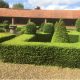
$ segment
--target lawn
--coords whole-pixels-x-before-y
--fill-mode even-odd
[[[0,33],[0,43],[11,39],[15,37],[16,35],[8,33]]]
[[[71,42],[69,43],[56,43],[52,44],[49,42],[46,43],[42,42],[35,42],[34,37],[35,39],[35,35],[23,34],[8,41],[2,43],[4,44],[8,44],[13,45],[11,44],[15,45],[20,44],[18,45],[37,45],[42,44],[43,45],[47,45],[47,44],[51,46],[65,47],[79,48],[80,48],[80,44],[79,40],[80,32],[78,32],[74,30],[69,30],[68,34],[69,34]],[[45,37],[46,36],[44,36],[40,37],[41,34],[45,35],[45,33],[39,33],[40,35],[39,36],[41,40],[43,38],[41,37]],[[5,34],[8,35],[10,34]],[[4,35],[4,34],[3,33],[3,35]],[[47,35],[48,35],[48,34],[47,33]],[[46,38],[46,39],[47,39],[48,38]],[[21,44],[21,43],[22,43],[23,44]]]
[[[7,33],[0,33],[0,38],[12,35],[13,34]]]

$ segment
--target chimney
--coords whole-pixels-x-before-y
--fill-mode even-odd
[[[38,6],[34,9],[38,10],[42,9]]]

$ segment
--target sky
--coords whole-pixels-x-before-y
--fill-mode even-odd
[[[80,0],[4,0],[9,3],[10,7],[12,7],[12,5],[18,3],[22,3],[24,5],[25,9],[33,9],[37,6],[40,6],[42,8],[40,9],[53,10],[80,10]]]

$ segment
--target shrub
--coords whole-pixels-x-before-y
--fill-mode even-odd
[[[54,27],[52,23],[45,23],[43,26],[43,32],[46,33],[53,33],[54,31]]]
[[[3,37],[1,33],[0,39],[0,43],[6,41],[15,37],[15,35],[10,35],[12,34],[3,35]]]
[[[27,43],[23,42],[21,43],[17,43],[16,45],[16,42],[13,46],[14,41],[12,44],[10,43],[11,45],[8,44],[7,46],[6,44],[0,45],[0,59],[1,57],[2,61],[7,62],[19,63],[23,64],[27,63],[25,64],[36,64],[43,65],[41,64],[48,65],[55,65],[65,67],[79,67],[80,69],[80,49],[73,48],[59,47],[51,46],[47,44],[39,43],[29,43],[31,42]]]
[[[52,36],[51,34],[47,33],[41,33],[43,34],[39,33],[35,35],[35,42],[51,42]]]
[[[3,26],[7,33],[8,30],[9,32],[9,23],[6,19],[3,23]]]
[[[77,19],[75,24],[76,28],[76,30],[80,32],[80,19]]]
[[[43,31],[43,27],[45,23],[42,23],[40,27],[40,31]]]
[[[79,35],[69,35],[70,43],[75,43],[80,41],[79,39]]]
[[[0,28],[4,28],[4,24],[0,23]]]
[[[24,34],[26,30],[26,28],[22,28],[20,32],[22,34]]]
[[[59,20],[59,22],[56,22],[55,26],[55,30],[54,34],[52,38],[52,41],[50,42],[59,42],[57,43],[62,42],[64,43],[65,42],[69,42],[69,37],[64,23],[63,20]]]
[[[4,32],[6,31],[2,28],[0,28],[0,32]]]
[[[26,28],[25,33],[32,34],[36,34],[36,29],[37,31],[36,26],[36,24],[32,22],[28,22],[26,26]]]
[[[10,62],[17,63],[26,64],[24,63],[31,64],[36,64],[43,65],[41,64],[48,65],[55,65],[65,67],[74,67],[78,68],[76,67],[80,68],[80,47],[79,49],[75,48],[70,48],[74,45],[72,45],[68,43],[63,43],[65,44],[60,43],[56,44],[53,45],[53,44],[37,42],[25,42],[28,41],[33,38],[34,38],[34,35],[28,35],[24,34],[22,35],[21,35],[13,39],[8,41],[1,44],[0,45],[0,59],[5,62]],[[66,44],[67,46],[67,47],[65,46]],[[69,45],[71,46],[68,46]]]

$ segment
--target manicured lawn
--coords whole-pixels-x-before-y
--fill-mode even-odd
[[[14,34],[6,33],[0,33],[0,43],[11,39],[15,37],[15,35]]]
[[[36,35],[23,34],[17,37],[3,43],[4,44],[11,44],[18,45],[16,44],[22,45],[31,45],[29,44],[33,45],[36,44],[34,45],[42,44],[47,45],[47,44],[51,46],[65,47],[79,48],[80,48],[80,44],[79,40],[80,42],[79,35],[80,37],[80,32],[78,32],[74,30],[71,30],[67,33],[70,35],[71,39],[72,42],[68,43],[57,43],[51,44],[50,42],[46,43],[42,42],[34,42],[34,41],[30,43],[31,42],[27,42],[30,40],[34,38],[35,36]],[[77,39],[78,37],[78,41]],[[41,34],[42,34],[42,33],[41,32]],[[44,34],[44,33],[43,32],[43,34]],[[22,43],[23,44],[21,44],[21,43]]]
[[[0,38],[5,37],[13,34],[7,33],[0,33]]]
[[[70,34],[75,35],[80,35],[80,32],[75,31],[73,30],[74,31],[70,30],[69,34],[72,35]]]

